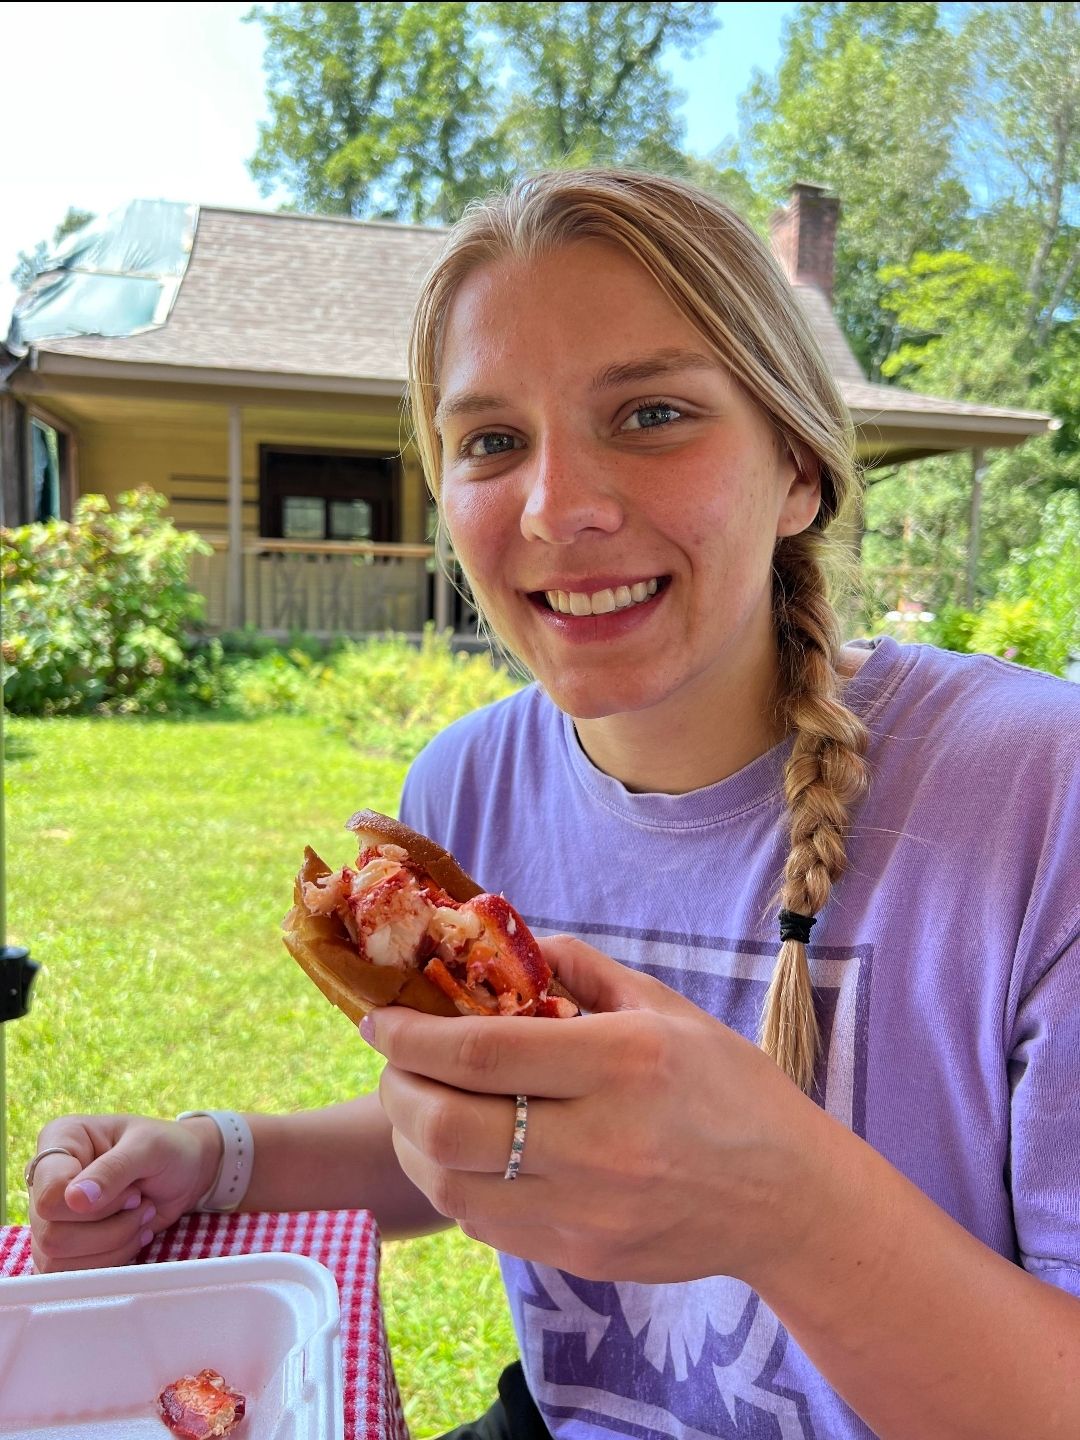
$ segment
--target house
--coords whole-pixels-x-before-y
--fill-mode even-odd
[[[55,272],[40,278],[17,308],[7,349],[0,351],[0,451],[4,524],[68,513],[78,493],[112,496],[145,483],[165,494],[174,523],[203,533],[214,553],[196,562],[193,579],[206,596],[211,626],[253,625],[268,632],[363,633],[390,628],[416,633],[427,620],[468,631],[471,616],[436,565],[432,515],[417,456],[403,432],[402,403],[409,318],[414,294],[443,240],[443,230],[409,225],[140,202],[72,238]],[[861,457],[872,467],[963,449],[973,454],[973,527],[976,531],[982,458],[989,447],[1014,445],[1049,428],[1050,416],[962,404],[867,382],[830,309],[837,202],[818,187],[799,184],[774,218],[773,244],[853,414]]]

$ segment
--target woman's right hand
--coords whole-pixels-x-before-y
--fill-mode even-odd
[[[194,1207],[211,1186],[220,1164],[223,1144],[215,1123],[204,1116],[176,1123],[132,1115],[66,1116],[47,1124],[38,1135],[37,1152],[59,1146],[72,1153],[48,1155],[38,1163],[29,1195],[33,1261],[39,1273],[127,1264],[158,1233]]]

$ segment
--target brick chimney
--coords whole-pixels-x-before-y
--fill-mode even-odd
[[[824,187],[797,182],[793,187],[788,205],[775,211],[770,219],[771,240],[773,253],[792,284],[809,284],[818,287],[831,302],[833,293],[835,237],[840,203],[838,199],[827,194]]]

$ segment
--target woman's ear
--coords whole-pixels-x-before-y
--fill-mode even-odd
[[[785,440],[788,462],[785,467],[786,485],[777,522],[777,538],[798,534],[809,528],[818,514],[821,504],[821,475],[820,464],[816,457]]]

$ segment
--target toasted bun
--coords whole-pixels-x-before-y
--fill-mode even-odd
[[[355,813],[346,823],[346,828],[354,832],[361,848],[392,844],[405,849],[411,858],[424,869],[447,894],[460,903],[467,901],[482,893],[482,889],[459,865],[451,854],[428,837],[416,831],[399,821],[370,810],[362,810]]]

